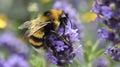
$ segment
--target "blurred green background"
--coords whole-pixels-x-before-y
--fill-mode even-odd
[[[1,38],[6,33],[14,35],[15,38],[19,40],[26,45],[29,50],[29,55],[28,53],[27,58],[26,60],[29,66],[32,67],[50,67],[50,65],[44,58],[44,53],[41,49],[39,53],[35,51],[27,41],[28,40],[24,40],[23,37],[26,30],[19,30],[18,27],[20,25],[26,21],[32,19],[36,18],[38,14],[39,14],[47,10],[52,9],[54,2],[58,0],[0,0],[0,34]],[[67,1],[76,9],[77,13],[77,15],[79,19],[80,20],[83,27],[83,39],[82,37],[81,42],[82,46],[81,49],[83,52],[84,55],[84,52],[88,52],[89,55],[78,56],[80,60],[77,60],[77,63],[71,64],[71,67],[91,67],[88,65],[94,65],[94,62],[97,61],[98,58],[105,58],[107,57],[107,60],[104,61],[110,66],[106,66],[109,67],[119,67],[120,64],[111,60],[112,59],[108,59],[109,57],[106,56],[102,54],[103,52],[104,51],[100,51],[102,52],[94,57],[94,53],[89,53],[89,50],[93,50],[92,49],[98,38],[98,34],[97,36],[96,32],[98,28],[98,24],[96,23],[94,23],[94,21],[96,17],[96,15],[90,12],[90,8],[91,9],[93,4],[93,0],[66,0]],[[6,60],[11,54],[10,52],[9,54],[9,49],[5,48],[5,49],[1,47],[0,50],[0,58],[4,58],[5,61],[8,61]],[[105,43],[103,42],[99,43],[102,46],[98,46],[98,43],[96,48],[95,46],[95,53],[102,49],[105,49],[106,47]],[[89,61],[87,61],[89,57],[90,56],[92,56],[95,58]],[[23,49],[23,52],[27,50],[25,49]],[[19,47],[20,45],[15,44]],[[107,67],[105,66],[100,66],[103,67]],[[65,1],[64,0],[60,0],[63,1]],[[88,57],[87,57],[84,56],[88,56]],[[97,66],[92,66],[95,67]],[[7,36],[6,34],[5,36]],[[51,67],[53,67],[52,65]],[[14,50],[14,47],[13,48]]]

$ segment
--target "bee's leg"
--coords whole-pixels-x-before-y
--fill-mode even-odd
[[[44,44],[46,48],[53,47],[53,43],[52,44],[51,40],[47,39],[49,38],[49,36],[45,36],[44,39]],[[53,49],[54,49],[55,48],[53,48]]]
[[[61,25],[64,29],[63,30],[63,37],[65,35],[66,25],[67,22],[67,18],[62,18],[60,19]]]
[[[51,34],[52,33],[58,38],[63,41],[63,42],[69,46],[71,46],[71,44],[62,36],[61,36],[56,32],[51,30]]]
[[[71,27],[73,27],[72,21],[69,19],[68,14],[66,14],[66,18],[63,19],[65,20],[61,20],[62,24],[64,28],[64,32],[63,35],[65,32],[67,23],[70,23]]]
[[[43,37],[44,41],[43,39],[43,44],[45,49],[48,48],[47,44],[46,37]]]
[[[53,47],[53,42],[47,38],[50,36],[46,36],[45,39],[44,44],[45,42],[46,47],[44,48],[47,48],[47,51],[50,47],[52,49],[55,56],[57,56],[58,55],[56,50],[54,46]]]
[[[65,34],[66,28],[66,24],[63,22],[62,21],[63,29],[63,37]]]

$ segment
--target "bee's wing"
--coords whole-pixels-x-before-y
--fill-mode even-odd
[[[24,35],[23,39],[26,39],[28,36],[30,32],[30,30],[27,30]]]
[[[32,21],[26,21],[26,22],[19,26],[18,29],[22,29],[30,27],[32,23],[30,22]]]
[[[26,34],[28,38],[29,37],[32,35],[41,28],[45,26],[49,23],[51,22],[43,22],[45,23],[41,23],[32,28],[25,33],[25,36]]]

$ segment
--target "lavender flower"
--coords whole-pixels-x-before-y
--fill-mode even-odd
[[[69,37],[70,41],[70,42],[79,41],[78,35],[77,31],[78,33],[78,29],[72,29],[70,22],[68,22],[68,24],[66,26],[66,31],[65,35],[67,35]]]
[[[46,59],[48,59],[48,62],[49,60],[51,64],[57,64],[57,60],[58,61],[56,57],[54,56],[53,56],[52,52],[49,52],[45,54]]]
[[[110,41],[110,43],[112,43],[112,45],[110,45],[106,51],[105,50],[105,54],[106,54],[110,55],[113,60],[118,61],[120,60],[120,53],[119,55],[120,51],[119,52],[120,47],[118,45],[120,42],[120,0],[100,0],[102,1],[98,0],[95,0],[95,4],[92,10],[92,12],[96,13],[98,17],[102,20],[103,20],[103,24],[104,24],[109,28],[111,28],[111,31],[107,30],[109,29],[103,28],[99,29],[98,32],[100,36],[101,39],[104,39]],[[103,17],[100,17],[101,16]]]
[[[100,8],[101,12],[101,13],[104,17],[105,18],[110,19],[113,15],[113,11],[111,10],[112,9],[106,6],[101,6],[101,10]]]
[[[65,48],[68,48],[68,46],[63,43],[65,42],[59,41],[55,41],[55,47],[57,52],[64,51]]]
[[[106,40],[104,39],[110,40],[114,40],[115,38],[115,34],[114,33],[109,31],[104,28],[100,28],[102,29],[98,29],[97,33],[99,34],[100,38],[100,40]]]
[[[120,49],[119,44],[120,46],[120,40],[118,41],[117,39],[116,42],[112,43],[105,52],[105,54],[110,55],[113,60],[116,61],[120,61]]]
[[[97,31],[101,38],[102,39],[107,39],[109,37],[109,33],[106,29],[102,28],[101,29],[97,29],[99,30]]]
[[[77,15],[77,13],[75,9],[75,8],[72,7],[72,5],[65,1],[56,1],[53,6],[53,8],[58,10],[62,10],[66,13],[68,14],[69,19],[68,20],[70,21],[66,21],[69,23],[67,24],[71,26],[69,22],[73,22],[72,25],[73,30],[74,29],[78,29],[77,34],[78,32],[78,38],[81,39],[83,37],[82,32],[83,26],[82,26],[80,21],[76,15]]]
[[[29,67],[28,63],[25,61],[25,59],[17,55],[13,55],[9,57],[4,66],[5,67]]]
[[[93,12],[97,14],[99,14],[100,10],[100,6],[97,1],[97,0],[94,1],[94,6],[91,10],[91,12]]]
[[[105,58],[99,58],[93,63],[93,67],[108,67],[108,63],[109,63],[107,59]]]
[[[63,10],[66,14],[67,12],[69,19],[66,21],[65,32],[64,34],[64,28],[62,26],[55,32],[59,32],[57,33],[66,40],[66,42],[53,35],[51,35],[48,39],[50,40],[46,43],[49,45],[47,52],[45,56],[47,60],[49,60],[51,64],[62,65],[69,64],[67,63],[72,63],[73,58],[76,56],[76,52],[78,52],[74,49],[73,44],[73,43],[78,42],[79,42],[79,39],[80,41],[82,35],[81,34],[82,31],[80,30],[82,30],[80,25],[81,25],[76,16],[77,15],[76,12],[72,6],[66,2],[62,1],[56,1],[53,7],[53,8],[59,10]]]
[[[27,46],[21,41],[15,37],[12,33],[8,32],[1,34],[0,37],[0,42],[1,46],[3,46],[7,48],[9,51],[10,49],[10,52],[20,55],[26,58],[29,56],[29,50]]]
[[[113,16],[114,13],[112,9],[109,7],[105,5],[100,6],[102,5],[98,3],[98,0],[95,0],[95,3],[93,9],[90,11],[96,13],[98,16],[99,18],[99,15],[103,16],[104,18],[109,19]]]
[[[4,59],[0,58],[0,67],[4,67],[5,61]]]

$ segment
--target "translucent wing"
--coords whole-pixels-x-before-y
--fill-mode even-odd
[[[26,21],[26,22],[19,26],[18,29],[22,29],[30,27],[32,23],[30,21]]]
[[[49,23],[51,22],[43,22],[45,23],[41,23],[37,25],[36,25],[29,30],[28,31],[30,32],[26,32],[27,37],[30,37],[32,35],[41,28],[45,26]]]
[[[27,21],[17,28],[20,29],[28,28],[28,29],[25,34],[24,37],[24,38],[29,37],[32,35],[41,28],[45,26],[49,23],[51,22],[41,22],[40,18],[39,17],[33,20]]]
[[[41,23],[39,17],[38,18],[28,21],[24,22],[23,24],[18,27],[18,29],[30,28],[36,25]]]

